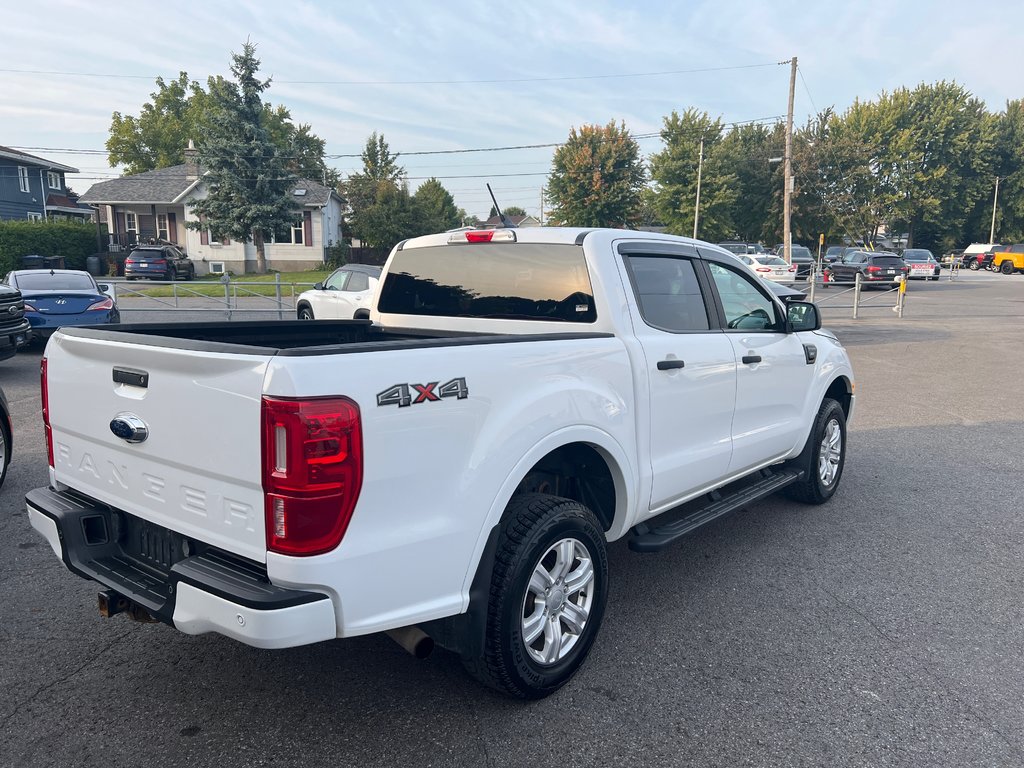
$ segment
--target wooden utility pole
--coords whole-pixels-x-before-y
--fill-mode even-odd
[[[694,218],[693,238],[697,240],[699,217],[699,212],[702,168],[703,156],[703,150],[704,138],[702,135],[700,142],[698,169]]]
[[[797,74],[797,56],[791,59],[791,67],[785,140],[784,175],[784,217],[783,228],[784,258],[787,263],[792,263],[791,210],[792,164],[792,137],[795,85]]]

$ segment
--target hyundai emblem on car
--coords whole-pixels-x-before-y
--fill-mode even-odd
[[[110,423],[110,430],[116,436],[130,443],[140,443],[146,440],[148,436],[148,426],[137,415],[130,413],[119,413]]]

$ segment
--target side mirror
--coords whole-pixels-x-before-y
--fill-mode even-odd
[[[787,320],[790,332],[814,331],[821,328],[821,317],[817,306],[809,302],[794,302],[787,303]]]
[[[324,290],[324,283],[322,282],[318,282],[313,285],[314,290]]]
[[[101,292],[108,292],[110,289],[110,284],[98,283],[97,286]]]

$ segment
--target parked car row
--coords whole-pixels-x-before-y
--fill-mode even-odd
[[[900,256],[891,252],[876,252],[860,250],[849,250],[827,266],[828,282],[855,282],[859,274],[863,285],[891,285],[901,276],[905,277],[909,276],[910,268]]]

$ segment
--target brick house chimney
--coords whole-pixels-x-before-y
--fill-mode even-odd
[[[190,181],[198,179],[199,173],[198,151],[195,147],[192,139],[189,139],[188,146],[184,151],[186,173],[186,179]]]

